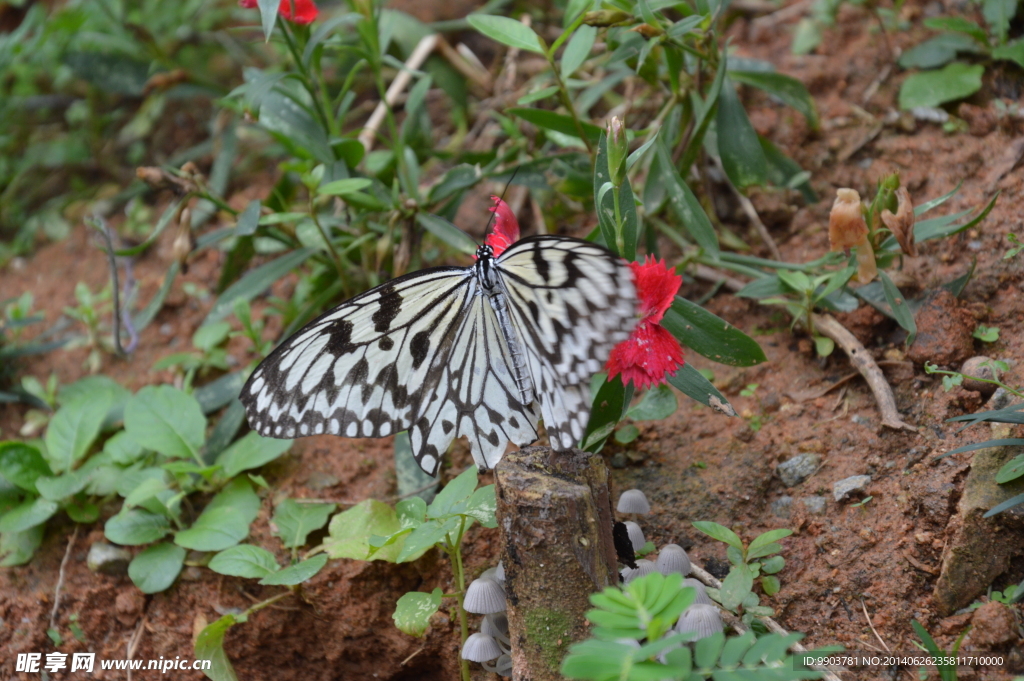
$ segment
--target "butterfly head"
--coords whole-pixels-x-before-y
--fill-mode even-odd
[[[479,246],[476,252],[476,256],[477,260],[486,259],[493,259],[494,255],[493,247],[486,243]]]

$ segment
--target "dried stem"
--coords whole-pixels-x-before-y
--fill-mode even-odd
[[[73,532],[69,538],[65,553],[59,568],[58,580],[55,589],[54,601],[50,616],[49,625],[49,629],[55,629],[56,625],[56,619],[60,603],[61,592],[65,577],[65,570],[75,542],[80,526],[76,524]]]

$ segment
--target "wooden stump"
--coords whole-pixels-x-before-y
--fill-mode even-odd
[[[529,447],[506,455],[496,467],[497,514],[505,579],[513,669],[512,678],[516,681],[544,681],[560,679],[559,666],[570,645],[590,636],[584,615],[590,608],[589,595],[618,582],[617,562],[612,537],[612,508],[607,484],[608,473],[601,456],[578,450],[557,453],[547,447]]]

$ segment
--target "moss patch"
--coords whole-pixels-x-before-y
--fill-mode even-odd
[[[565,613],[549,609],[534,609],[527,614],[525,620],[527,639],[528,645],[540,647],[542,660],[553,670],[558,670],[561,662],[572,642],[573,618]]]

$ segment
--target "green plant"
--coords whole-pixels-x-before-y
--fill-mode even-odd
[[[1000,375],[1010,369],[1008,362],[997,360],[989,360],[981,364],[979,368],[988,368],[992,374],[992,378],[988,378],[970,375],[955,371],[939,369],[936,365],[926,362],[924,366],[926,374],[936,374],[942,376],[942,383],[944,391],[948,392],[953,388],[961,385],[965,379],[992,384],[1018,397],[1024,398],[1024,393],[1006,384],[1000,380]]]
[[[999,340],[999,331],[998,327],[988,327],[984,325],[979,325],[972,333],[973,337],[987,343],[993,343]]]
[[[867,496],[860,501],[850,504],[850,507],[860,507],[863,511],[866,506],[873,498],[873,496]]]
[[[1024,242],[1021,242],[1015,234],[1011,233],[1006,236],[1007,238],[1013,245],[1002,258],[1008,260],[1014,258],[1024,250]]]
[[[183,376],[182,386],[185,391],[190,391],[195,377],[206,373],[213,369],[225,371],[229,368],[227,350],[222,346],[228,339],[232,326],[227,322],[218,322],[200,327],[192,336],[192,344],[200,352],[182,353],[174,353],[163,358],[153,365],[153,370],[176,368]]]
[[[1003,591],[993,590],[989,588],[987,596],[988,600],[1004,604],[1005,605],[1010,605],[1024,598],[1024,588],[1020,585],[1009,585]],[[975,610],[984,604],[980,601],[976,600],[967,607],[971,610]]]
[[[900,67],[924,69],[907,77],[901,86],[899,101],[901,108],[934,107],[944,103],[969,97],[980,90],[985,69],[994,62],[1009,61],[1024,67],[1024,39],[1009,40],[1010,24],[1017,12],[1018,6],[1016,0],[979,0],[980,13],[985,25],[967,18],[958,16],[928,17],[923,25],[940,33],[902,54],[899,60]],[[964,55],[980,60],[984,63],[967,63]]]
[[[107,286],[98,294],[94,294],[85,283],[79,282],[75,288],[75,297],[78,305],[74,307],[65,307],[64,314],[85,326],[86,335],[72,340],[67,346],[68,350],[83,346],[91,349],[84,365],[90,373],[96,374],[102,366],[101,349],[109,353],[114,352],[113,344],[104,338],[101,317],[110,311],[111,288]]]
[[[912,620],[912,626],[915,632],[921,640],[922,644],[914,643],[917,647],[927,652],[931,657],[943,660],[942,664],[936,665],[939,672],[940,681],[956,681],[958,677],[957,667],[955,659],[965,636],[970,631],[971,627],[967,627],[957,638],[951,650],[947,653],[941,650],[926,629],[916,620]],[[919,677],[923,679],[927,678],[927,671],[923,668],[919,668]],[[949,663],[944,660],[955,660]]]
[[[587,613],[587,618],[593,625],[592,638],[572,646],[561,667],[562,674],[568,678],[598,681],[662,679],[682,679],[693,681],[709,678],[726,678],[734,675],[752,679],[819,679],[821,673],[796,669],[786,650],[801,638],[802,634],[771,634],[758,638],[751,632],[732,637],[717,633],[688,645],[696,636],[695,632],[671,633],[673,625],[694,599],[694,589],[682,586],[682,576],[677,574],[665,576],[655,573],[635,580],[623,588],[609,587],[589,598],[595,607]]]
[[[752,591],[755,579],[759,579],[762,589],[766,595],[771,596],[778,592],[781,587],[777,574],[785,567],[785,559],[779,553],[783,547],[777,541],[792,534],[792,530],[786,529],[771,530],[760,535],[746,545],[735,532],[719,524],[708,521],[694,521],[693,526],[703,533],[727,545],[726,555],[732,566],[717,595],[709,588],[709,594],[716,598],[725,608],[742,616],[744,621],[749,624],[757,616],[770,616],[774,613],[771,608],[759,605],[759,597]]]

